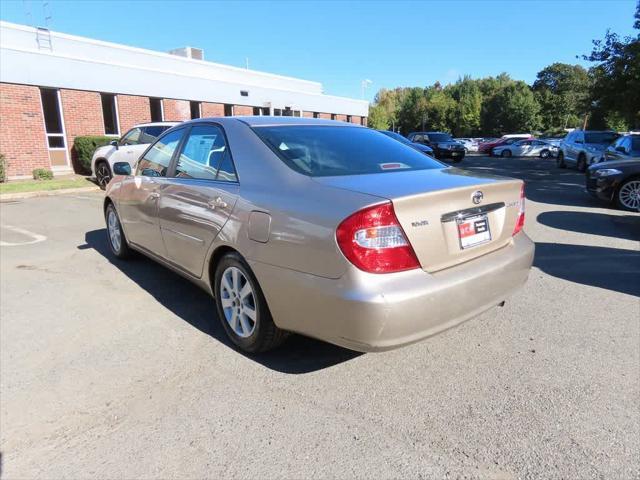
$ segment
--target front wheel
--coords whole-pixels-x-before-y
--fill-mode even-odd
[[[111,169],[106,161],[101,161],[97,163],[95,171],[96,179],[98,185],[100,189],[105,190],[112,177]]]
[[[550,151],[548,150],[542,150],[539,155],[541,157],[539,158],[545,159],[549,158],[550,154]]]
[[[512,156],[512,152],[508,149],[506,149],[501,152],[501,157],[506,158],[508,158]]]
[[[627,180],[621,184],[617,191],[615,200],[618,207],[627,211],[640,211],[640,178],[633,178]]]
[[[105,217],[107,225],[108,240],[111,250],[116,257],[123,259],[130,257],[132,253],[127,243],[117,212],[113,203],[109,203],[105,212]]]
[[[566,168],[566,165],[564,159],[564,154],[561,152],[560,151],[556,160],[557,167],[562,169]]]
[[[277,347],[287,338],[288,334],[277,327],[273,321],[264,296],[256,279],[249,267],[240,255],[236,253],[225,254],[216,267],[214,282],[216,298],[216,307],[219,318],[228,336],[234,344],[246,352],[253,353],[263,352]]]

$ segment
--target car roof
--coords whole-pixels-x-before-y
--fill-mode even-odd
[[[211,117],[192,120],[193,123],[211,121],[223,123],[230,121],[239,121],[251,127],[258,126],[312,125],[346,127],[351,127],[366,128],[356,124],[342,121],[300,117],[278,116],[229,116],[225,117]]]
[[[164,121],[160,122],[151,122],[136,124],[133,128],[139,127],[158,126],[173,126],[177,125],[182,122],[178,121]]]

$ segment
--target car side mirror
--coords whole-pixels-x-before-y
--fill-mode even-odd
[[[615,148],[615,150],[622,153],[626,153],[626,150],[624,146],[619,146]]]
[[[126,176],[131,175],[131,167],[129,163],[125,162],[116,162],[113,166],[113,171],[115,175],[122,175]]]
[[[113,140],[108,144],[116,148],[117,150],[119,146],[118,143],[118,141],[117,140]]]
[[[578,144],[583,144],[583,141],[581,140],[576,140],[575,143]]]

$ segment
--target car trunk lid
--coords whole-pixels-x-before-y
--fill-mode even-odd
[[[392,201],[396,215],[424,270],[434,272],[459,264],[506,246],[511,240],[520,208],[520,192],[523,181],[474,173],[454,168],[437,169],[336,177],[316,177],[315,180],[328,186],[366,193]]]

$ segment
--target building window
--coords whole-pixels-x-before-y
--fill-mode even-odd
[[[65,148],[65,141],[62,120],[58,91],[54,89],[41,89],[41,96],[48,146],[50,149],[59,148]]]
[[[191,119],[196,119],[201,117],[201,106],[200,102],[192,101],[190,103],[190,107]]]
[[[274,116],[282,116],[282,111],[283,110],[275,108],[277,109],[274,109]]]
[[[150,98],[149,101],[151,122],[160,122],[164,120],[163,107],[161,98]]]
[[[319,118],[319,113],[317,112],[313,112],[313,118]]]
[[[336,114],[331,114],[331,120],[336,120]]]
[[[293,112],[293,116],[296,117],[300,117],[301,115],[301,111],[297,110],[294,110]]]
[[[352,121],[352,117],[351,115],[347,115],[347,117],[346,121],[349,123],[353,122]]]
[[[233,116],[233,105],[229,104],[225,104],[224,107],[224,116]]]
[[[106,135],[119,135],[118,117],[117,110],[117,103],[115,95],[111,94],[105,94],[101,94],[104,129]]]
[[[365,117],[361,117],[360,120],[360,125],[365,126]]]
[[[244,97],[248,97],[249,96],[249,92],[245,90],[241,90],[240,93],[240,95]]]

